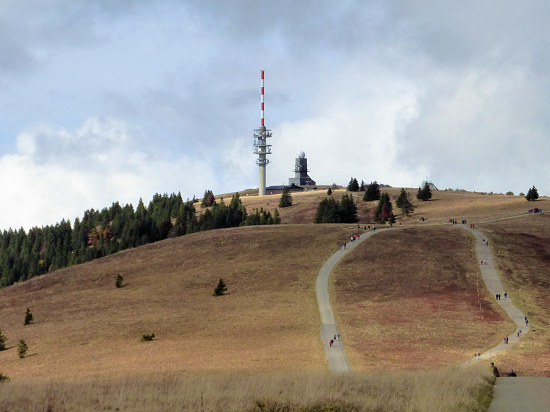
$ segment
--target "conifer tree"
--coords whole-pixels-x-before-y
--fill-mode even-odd
[[[29,308],[27,308],[24,321],[24,325],[28,325],[33,322],[33,316]]]
[[[118,273],[115,279],[115,284],[116,288],[121,288],[125,285],[123,285],[124,278],[119,274]]]
[[[533,187],[529,189],[526,196],[525,196],[528,201],[533,201],[538,199],[539,197],[538,191],[534,185]]]
[[[2,351],[6,350],[6,345],[5,343],[7,339],[0,329],[0,351]]]
[[[379,200],[380,198],[380,185],[375,181],[367,185],[363,199],[365,201],[370,201]]]
[[[214,296],[220,296],[224,295],[227,290],[227,288],[223,280],[220,278],[217,286],[214,291]]]
[[[357,179],[352,177],[347,187],[347,190],[350,191],[355,192],[359,190],[359,184],[357,180]]]
[[[401,209],[403,215],[407,215],[414,210],[414,207],[409,198],[409,196],[407,192],[404,188],[402,188],[400,194],[396,200],[396,206]]]
[[[416,196],[418,200],[427,201],[432,198],[432,193],[429,184],[425,181],[421,187],[419,187],[418,191],[417,196]]]
[[[284,208],[292,205],[293,200],[288,187],[286,185],[283,189],[279,203],[279,207]]]
[[[26,340],[21,339],[19,342],[17,350],[19,358],[24,358],[28,350],[28,346],[25,341]]]
[[[385,221],[391,218],[393,209],[389,195],[387,192],[381,194],[375,215],[375,219],[381,221]]]

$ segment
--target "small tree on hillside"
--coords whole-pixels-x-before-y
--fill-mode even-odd
[[[416,196],[418,200],[427,201],[432,198],[432,193],[429,185],[428,182],[423,182],[423,184],[418,190],[417,196]]]
[[[322,199],[318,205],[316,213],[314,220],[315,223],[340,223],[340,204],[335,201],[333,197],[328,198]]]
[[[537,190],[534,185],[533,187],[529,189],[526,196],[525,196],[528,201],[533,201],[538,199],[539,197],[538,190]]]
[[[220,278],[217,286],[214,291],[214,296],[220,296],[224,295],[227,290],[227,288],[223,280]]]
[[[19,358],[24,358],[28,350],[28,346],[25,341],[26,340],[21,339],[19,342],[17,350]]]
[[[359,189],[359,191],[365,191],[366,189],[366,187],[364,182],[362,179]]]
[[[327,190],[327,194],[328,196],[332,195],[332,189],[329,187]]]
[[[2,351],[6,350],[6,345],[5,343],[7,339],[0,329],[0,351]]]
[[[11,380],[10,379],[9,377],[0,372],[0,382],[7,381]]]
[[[115,284],[116,288],[122,288],[123,286],[123,284],[124,278],[119,274],[118,273],[115,279]]]
[[[350,191],[355,192],[359,190],[359,184],[357,180],[357,179],[352,177],[347,187],[347,190]]]
[[[392,211],[393,209],[389,195],[387,192],[381,194],[375,214],[375,219],[381,221],[385,221],[391,218],[393,214]]]
[[[401,209],[403,215],[407,215],[414,210],[414,207],[409,198],[409,196],[407,192],[404,188],[402,188],[400,194],[396,200],[396,206]]]
[[[201,208],[204,208],[208,207],[213,206],[215,202],[215,197],[212,191],[210,190],[205,190],[205,191],[201,204]]]
[[[375,181],[367,185],[366,186],[366,190],[363,199],[365,201],[370,201],[379,200],[380,198],[380,185]]]
[[[354,201],[353,197],[350,193],[349,195],[343,195],[340,204],[340,222],[345,223],[354,223],[358,221],[357,214],[357,206]]]
[[[28,325],[33,322],[33,316],[29,308],[27,308],[24,321],[24,325]]]
[[[279,207],[283,208],[286,207],[291,206],[293,201],[289,188],[286,185],[283,189],[279,203]]]
[[[273,216],[273,224],[279,224],[281,223],[281,219],[277,207],[274,211]]]

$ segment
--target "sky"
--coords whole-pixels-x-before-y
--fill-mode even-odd
[[[262,1],[251,0],[0,0],[0,230],[39,227],[83,216],[84,210],[108,207],[115,201],[137,205],[141,197],[147,205],[155,193],[181,193],[183,198],[202,197],[206,188],[220,195],[258,186],[258,169],[253,151],[253,130],[260,126],[260,71],[265,69],[265,125],[273,131],[267,176],[267,185],[287,184],[293,173],[295,156],[305,151],[311,176],[319,184],[347,184],[351,177],[401,187],[418,187],[426,179],[441,189],[525,193],[534,185],[541,196],[550,195],[550,24],[550,5],[547,1],[465,0],[460,2],[421,0]]]

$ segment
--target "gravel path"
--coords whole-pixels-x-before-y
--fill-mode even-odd
[[[330,273],[338,261],[347,253],[354,248],[361,242],[375,233],[371,231],[362,233],[359,239],[355,241],[346,243],[345,248],[341,248],[328,259],[319,271],[316,282],[316,291],[319,309],[321,317],[321,340],[324,346],[330,369],[333,373],[342,373],[351,372],[351,367],[345,353],[344,346],[344,337],[341,336],[341,340],[336,340],[331,348],[328,341],[339,334],[334,318],[330,303],[328,291],[328,281]]]
[[[321,319],[321,339],[323,343],[331,372],[337,373],[346,373],[352,371],[344,349],[344,338],[335,341],[331,348],[328,341],[339,334],[330,304],[328,292],[328,281],[330,273],[338,261],[347,253],[363,241],[376,233],[371,231],[363,233],[359,240],[346,243],[345,248],[341,248],[328,259],[319,271],[316,282],[316,291]],[[508,412],[520,410],[524,412],[537,412],[550,411],[550,378],[524,377],[502,377],[497,379],[494,389],[494,398],[488,412]],[[516,325],[516,329],[514,333],[508,336],[508,344],[502,342],[480,355],[479,359],[490,359],[496,354],[506,350],[519,341],[531,329],[525,325],[525,315],[513,305],[510,297],[504,297],[505,290],[494,265],[490,246],[483,241],[487,238],[482,232],[463,225],[457,225],[461,229],[470,231],[475,239],[475,253],[480,266],[481,275],[490,293],[495,296],[500,293],[501,299],[495,300],[505,311],[510,318]],[[480,361],[473,357],[463,364],[466,365]],[[505,374],[507,370],[500,373]]]

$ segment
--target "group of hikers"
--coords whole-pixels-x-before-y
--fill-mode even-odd
[[[340,334],[337,334],[336,336],[335,334],[333,338],[329,340],[329,347],[332,347],[333,346],[335,341],[340,341]]]

